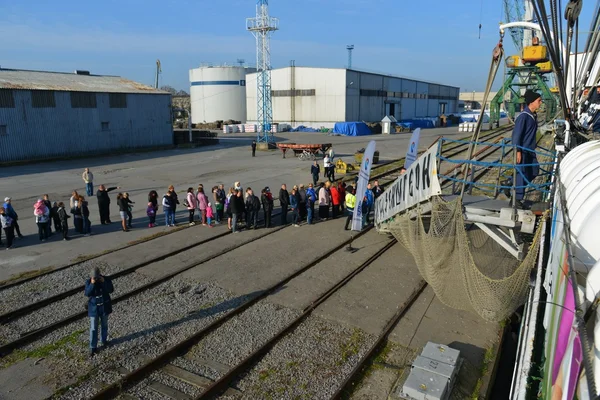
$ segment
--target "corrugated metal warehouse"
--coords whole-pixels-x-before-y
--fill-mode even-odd
[[[437,117],[443,114],[457,113],[459,88],[456,87],[401,77],[347,69],[300,67],[287,67],[271,70],[272,88],[273,120],[277,123],[289,123],[293,126],[303,125],[332,127],[335,122],[352,121],[379,122],[387,115],[392,115],[398,120],[426,117]],[[247,112],[249,121],[256,121],[256,74],[247,74]]]
[[[171,114],[171,94],[116,76],[91,75],[85,71],[70,73],[0,69],[0,162],[6,162],[98,153],[107,153],[112,151],[172,145],[173,141]]]

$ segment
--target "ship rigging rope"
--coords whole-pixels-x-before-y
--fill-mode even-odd
[[[503,59],[504,52],[503,45],[503,38],[504,34],[501,32],[499,41],[492,53],[492,59],[489,72],[479,117],[469,145],[469,150],[467,159],[471,160],[476,149],[476,142],[478,142],[480,133],[482,126],[485,113],[485,106],[487,103],[490,92],[500,65]],[[467,176],[471,167],[470,163],[466,163],[463,167],[463,176]],[[462,182],[460,195],[461,201],[463,197],[465,189],[465,183]]]

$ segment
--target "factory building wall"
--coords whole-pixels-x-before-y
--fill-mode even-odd
[[[345,75],[344,70],[301,67],[288,67],[271,71],[271,80],[273,119],[274,123],[290,123],[294,126],[301,124],[308,124],[328,126],[332,123],[344,120],[345,112]],[[247,86],[247,121],[256,121],[257,116],[256,109],[256,83]],[[249,82],[256,82],[256,74],[249,74],[247,80]]]
[[[84,94],[82,99],[81,92],[74,92],[76,99],[72,98],[71,92],[15,90],[0,90],[0,95],[5,99],[11,96],[13,108],[6,102],[0,102],[0,161],[6,162],[49,158],[108,152],[112,150],[121,150],[171,145],[173,141],[171,118],[171,96],[160,94],[115,94],[97,93]],[[32,96],[36,96],[34,108]]]

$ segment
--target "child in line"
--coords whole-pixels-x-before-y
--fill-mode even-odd
[[[155,226],[156,214],[156,209],[153,203],[154,202],[149,202],[147,208],[147,215],[149,219],[149,228],[151,228]]]
[[[212,228],[212,221],[214,217],[214,215],[212,207],[212,203],[209,202],[207,205],[206,212],[207,221],[207,225]]]

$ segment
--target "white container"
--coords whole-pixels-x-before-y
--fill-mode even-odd
[[[238,66],[222,66],[220,67],[202,67],[189,70],[192,123],[208,123],[227,120],[246,121],[246,74],[256,72],[252,69]]]

